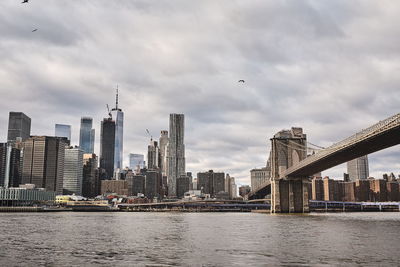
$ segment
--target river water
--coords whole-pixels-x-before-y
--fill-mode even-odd
[[[102,213],[54,212],[56,213],[0,213],[0,266],[94,266],[98,265],[111,266],[241,266],[312,265],[325,266],[340,265],[399,266],[400,232],[400,213],[338,213],[299,215],[277,215],[245,213]]]

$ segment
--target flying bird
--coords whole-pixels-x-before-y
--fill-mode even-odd
[[[246,83],[244,82],[246,81],[242,80],[237,81],[239,82]]]
[[[34,32],[38,30],[39,29],[36,29],[32,30],[32,32]]]
[[[28,0],[23,0],[24,1],[20,3],[24,4],[22,3],[28,3],[30,1]]]

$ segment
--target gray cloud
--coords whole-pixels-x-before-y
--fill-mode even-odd
[[[32,134],[53,134],[55,123],[69,123],[73,125],[73,142],[78,142],[79,122],[80,116],[93,116],[96,122],[98,152],[100,120],[107,115],[105,105],[114,103],[114,88],[119,85],[121,93],[121,106],[125,113],[125,154],[132,152],[145,153],[148,141],[145,130],[149,128],[154,136],[158,136],[160,130],[168,129],[169,113],[180,112],[186,114],[186,128],[187,170],[195,172],[211,169],[225,171],[238,178],[239,183],[249,183],[249,169],[265,165],[269,147],[269,139],[276,131],[293,126],[302,126],[311,142],[327,146],[399,111],[400,94],[398,70],[400,66],[398,15],[400,5],[391,1],[376,2],[372,1],[236,1],[129,1],[85,0],[81,1],[53,0],[33,1],[26,6],[11,0],[5,0],[0,2],[0,91],[2,99],[0,138],[5,139],[9,111],[22,111],[32,117]],[[379,176],[384,172],[400,172],[398,146],[370,156],[371,175]],[[339,177],[345,169],[342,165],[327,171],[323,174]],[[237,84],[238,79],[246,79],[246,84]],[[32,28],[39,28],[37,32],[31,33]]]

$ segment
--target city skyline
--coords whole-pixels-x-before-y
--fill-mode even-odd
[[[168,130],[168,114],[181,112],[186,118],[185,141],[187,169],[196,173],[210,169],[229,172],[239,184],[250,184],[250,169],[265,167],[271,137],[275,132],[295,126],[303,127],[310,142],[326,147],[378,121],[398,112],[400,82],[396,76],[398,50],[395,35],[397,18],[392,10],[400,10],[399,6],[393,3],[352,5],[338,2],[324,5],[320,3],[296,3],[296,8],[280,3],[245,3],[228,3],[224,6],[209,2],[175,7],[169,3],[155,5],[151,2],[138,4],[113,4],[113,14],[108,13],[113,27],[95,19],[112,5],[99,5],[66,3],[62,8],[72,14],[83,5],[93,10],[86,16],[72,15],[61,22],[57,19],[62,10],[50,2],[43,6],[36,2],[22,8],[11,1],[4,1],[4,38],[13,44],[4,46],[4,53],[0,68],[5,74],[0,83],[1,92],[5,99],[0,116],[1,125],[8,125],[8,111],[22,111],[32,119],[31,135],[53,135],[55,123],[61,122],[72,125],[72,144],[77,144],[79,139],[79,121],[82,116],[92,116],[96,135],[95,153],[99,156],[100,122],[107,114],[105,103],[112,104],[115,84],[120,84],[120,105],[125,112],[124,131],[124,166],[128,165],[128,153],[146,154],[148,141],[145,129],[150,129],[157,141],[160,130]],[[370,175],[379,178],[385,172],[400,170],[398,147],[394,147],[369,156]],[[341,177],[347,166],[343,165],[322,173],[334,178]],[[40,29],[33,36],[25,37],[32,24]],[[0,138],[5,141],[7,137],[7,127],[1,127]],[[187,14],[194,14],[200,18],[199,24]],[[294,32],[290,27],[295,24],[300,26],[300,31]],[[103,43],[99,43],[95,36],[106,36]],[[9,16],[20,17],[21,21],[7,20]],[[373,28],[368,26],[376,21],[384,22]],[[286,16],[285,24],[279,24],[281,16]],[[24,65],[22,58],[35,64]],[[169,10],[173,15],[165,15],[162,10]],[[134,52],[126,52],[128,47],[135,47]],[[257,10],[268,10],[269,16]],[[143,25],[147,26],[148,33],[142,31]],[[125,42],[124,36],[134,36]],[[238,79],[244,79],[246,83],[238,83]],[[371,14],[370,9],[380,11]],[[220,20],[226,27],[220,27]]]

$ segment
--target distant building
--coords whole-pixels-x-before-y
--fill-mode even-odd
[[[35,184],[36,187],[40,188],[44,188],[49,191],[54,191],[58,194],[62,194],[64,170],[65,147],[69,141],[65,138],[44,136],[33,136],[24,142],[23,164],[22,173],[22,184]]]
[[[128,182],[124,180],[102,180],[101,183],[101,194],[104,195],[111,194],[124,195],[128,195]]]
[[[160,196],[161,183],[162,183],[161,179],[161,175],[160,171],[156,170],[147,170],[145,177],[145,191],[144,193],[147,198],[152,199],[155,197],[159,198]]]
[[[30,188],[26,187],[0,188],[0,206],[30,206],[43,204],[47,204],[55,201],[56,196],[56,192],[49,192],[42,189],[36,189],[34,186]]]
[[[68,139],[71,143],[71,125],[59,124],[55,124],[55,136],[58,137],[64,137]]]
[[[128,189],[128,195],[131,196],[136,196],[139,194],[145,194],[145,176],[143,175],[135,175],[131,172],[126,174],[126,178]]]
[[[387,190],[386,181],[382,179],[375,179],[371,178],[369,179],[368,179],[370,183],[370,201],[375,202],[382,202],[387,201]]]
[[[312,195],[311,199],[314,200],[324,200],[324,182],[321,177],[314,177],[311,182],[312,188]]]
[[[74,194],[82,196],[83,169],[83,151],[78,147],[70,147],[65,149],[64,169],[63,188],[63,194],[68,195]]]
[[[159,149],[157,141],[153,141],[151,138],[150,143],[148,146],[148,150],[147,161],[148,169],[153,169],[151,170],[158,169],[160,165],[160,160]]]
[[[17,137],[21,137],[22,141],[24,141],[30,137],[31,123],[31,119],[26,115],[22,112],[10,112],[9,115],[8,134],[7,141],[16,141]]]
[[[347,171],[349,176],[349,180],[352,181],[367,179],[369,176],[369,171],[368,156],[366,155],[347,162]]]
[[[95,133],[95,129],[93,129],[93,119],[90,117],[81,117],[80,129],[79,146],[84,152],[84,153],[93,154],[94,152]]]
[[[181,176],[186,174],[185,167],[185,156],[184,133],[184,114],[170,114],[169,129],[169,139],[167,160],[168,164],[168,175],[167,173],[168,181],[168,197],[177,197],[177,187],[176,182],[177,178]]]
[[[159,140],[160,161],[160,164],[161,172],[163,176],[167,176],[167,151],[169,139],[168,136],[168,131],[164,130],[160,132],[162,133],[161,134]]]
[[[143,169],[145,166],[144,155],[140,154],[131,154],[133,153],[129,154],[129,165],[130,169],[134,170],[138,169],[136,168]]]
[[[253,169],[250,171],[251,177],[251,187],[253,191],[257,191],[260,188],[267,182],[270,180],[270,170],[271,172],[270,160],[268,160],[267,165],[266,167],[258,169]]]
[[[202,193],[211,195],[211,197],[215,197],[217,193],[225,190],[225,175],[223,172],[219,173],[215,173],[212,169],[207,172],[201,172],[197,174],[197,188],[202,191]]]
[[[361,202],[365,201],[369,201],[370,182],[368,180],[364,179],[362,180],[356,180],[355,183],[355,191],[356,201]]]
[[[111,111],[112,117],[114,118],[115,122],[115,132],[114,153],[114,169],[121,169],[123,168],[122,163],[123,165],[123,132],[124,114],[120,108],[118,106],[118,90],[117,88],[116,99],[116,103],[115,107]]]
[[[248,185],[242,185],[244,186],[240,186],[239,189],[239,195],[244,198],[250,193],[251,189],[252,188]]]
[[[83,154],[83,163],[82,192],[82,196],[89,198],[93,198],[100,194],[101,184],[99,174],[97,167],[97,162],[98,160],[96,154]]]
[[[183,198],[185,194],[185,193],[189,191],[189,188],[190,180],[188,176],[182,176],[177,179],[177,198]]]
[[[21,167],[21,150],[15,147],[9,143],[0,143],[0,187],[18,187],[21,182],[21,176],[22,172]]]
[[[229,174],[226,174],[225,183],[225,192],[227,192],[229,196],[230,199],[233,199],[237,197],[237,187],[235,183],[235,179],[234,177],[230,177]]]
[[[113,176],[114,172],[114,166],[115,144],[115,121],[110,118],[105,118],[101,123],[100,158],[100,168],[105,169],[105,178],[110,180]]]

